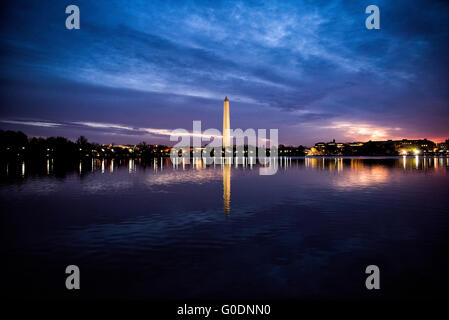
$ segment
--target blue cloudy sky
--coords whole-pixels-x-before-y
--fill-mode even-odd
[[[221,128],[223,98],[229,96],[231,109],[231,128],[279,128],[280,143],[309,145],[318,141],[335,139],[340,141],[375,140],[403,138],[426,138],[440,140],[449,138],[449,4],[444,1],[380,1],[321,1],[149,1],[15,1],[2,5],[0,21],[1,64],[0,77],[0,129],[21,130],[31,136],[65,136],[72,139],[83,134],[90,140],[102,143],[136,143],[144,140],[150,143],[167,143],[170,129],[183,128],[191,130],[193,120],[202,120],[203,128]],[[366,30],[365,25],[365,8],[372,3],[378,5],[381,13],[381,30]],[[66,5],[77,4],[81,12],[81,30],[65,29]]]

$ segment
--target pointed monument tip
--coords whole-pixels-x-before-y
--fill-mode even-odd
[[[224,102],[225,101],[229,101],[226,95]]]

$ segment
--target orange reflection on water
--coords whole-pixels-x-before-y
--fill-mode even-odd
[[[325,158],[306,158],[305,161],[305,165],[306,167],[317,168],[325,168]]]
[[[231,187],[231,165],[229,164],[224,164],[222,168],[223,178],[223,200],[224,212],[227,214],[231,213],[230,212],[230,207]]]
[[[384,166],[378,165],[371,165],[369,166],[364,163],[363,160],[357,159],[351,159],[351,165],[350,163],[351,170],[348,170],[343,174],[338,175],[338,178],[334,181],[335,186],[342,188],[353,188],[364,187],[373,185],[386,183],[388,181],[390,172],[388,168]]]
[[[201,170],[203,167],[203,162],[202,158],[193,158],[193,164],[195,169],[197,170]]]
[[[378,166],[373,167],[360,169],[360,170],[351,171],[347,171],[345,175],[341,176],[334,182],[337,187],[349,188],[362,187],[370,186],[370,185],[386,183],[388,181],[389,173],[388,169],[384,167]]]

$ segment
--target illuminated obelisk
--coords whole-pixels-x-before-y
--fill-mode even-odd
[[[226,95],[224,102],[223,115],[223,141],[222,146],[225,151],[225,155],[224,164],[222,167],[223,173],[223,192],[224,210],[226,214],[230,214],[230,193],[231,171],[231,165],[232,153],[229,159],[229,152],[232,152],[231,145],[230,126],[230,122],[229,101]]]
[[[227,97],[227,95],[224,101],[223,116],[223,142],[222,144],[224,149],[227,150],[230,145],[231,145],[230,128],[230,120],[229,105],[229,101]]]

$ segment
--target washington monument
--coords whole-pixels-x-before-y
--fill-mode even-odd
[[[224,102],[223,113],[223,140],[222,145],[224,149],[225,149],[231,145],[230,128],[230,122],[229,105],[229,101],[226,95]]]

